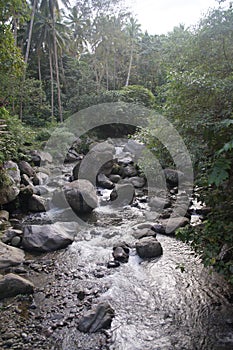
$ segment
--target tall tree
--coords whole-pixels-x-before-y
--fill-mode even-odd
[[[30,20],[29,31],[28,35],[26,51],[24,60],[25,62],[25,64],[27,64],[29,56],[30,49],[32,36],[33,26],[34,22],[35,14],[37,8],[38,2],[38,0],[32,0],[31,18]]]
[[[59,69],[58,56],[58,52],[56,34],[56,21],[59,21],[61,17],[61,14],[58,0],[42,0],[41,3],[40,8],[42,12],[48,9],[51,20],[52,25],[53,41],[54,60],[55,66],[56,75],[57,91],[58,102],[59,116],[60,122],[63,122],[63,115],[61,97],[61,89],[60,82]],[[69,4],[69,0],[62,0],[63,5],[67,7]]]
[[[137,40],[141,32],[140,25],[135,18],[131,17],[130,16],[129,22],[126,28],[126,32],[128,33],[130,40],[130,53],[128,71],[125,86],[128,86],[130,78],[134,54],[137,42]]]

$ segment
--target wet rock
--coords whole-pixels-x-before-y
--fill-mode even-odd
[[[113,247],[113,254],[114,260],[124,263],[127,263],[129,258],[129,253],[130,251],[127,245],[123,244],[120,244],[120,245]]]
[[[26,200],[30,198],[34,193],[34,187],[32,185],[28,185],[24,187],[21,187],[20,190],[20,196],[22,200]]]
[[[113,189],[115,187],[114,183],[110,181],[110,180],[105,174],[101,173],[97,175],[97,183],[100,187],[108,189]]]
[[[128,166],[126,165],[132,164],[134,163],[133,158],[130,154],[131,153],[127,153],[123,152],[118,156],[117,161],[118,159],[118,164],[122,166]]]
[[[35,166],[40,166],[41,162],[47,163],[51,163],[50,164],[53,162],[53,158],[51,154],[47,152],[43,151],[32,151],[31,154],[31,160]]]
[[[33,185],[36,186],[40,185],[44,185],[48,182],[49,178],[48,174],[41,172],[37,172],[33,177],[32,182],[33,180]]]
[[[25,174],[30,177],[29,178],[34,176],[35,172],[34,170],[28,162],[24,161],[20,161],[19,164],[20,173],[23,174]]]
[[[18,236],[14,236],[16,237],[13,237],[11,241],[11,245],[14,247],[20,247],[21,243],[22,237]]]
[[[3,243],[7,244],[10,243],[13,238],[17,236],[21,236],[22,235],[22,231],[17,229],[10,228],[6,230],[3,235],[1,239]]]
[[[136,250],[138,254],[142,259],[151,258],[155,258],[161,256],[163,252],[161,244],[157,240],[156,238],[152,237],[145,237],[136,242]]]
[[[85,315],[81,318],[78,325],[78,329],[82,332],[89,333],[94,333],[99,331],[102,329],[106,329],[110,328],[112,320],[114,316],[114,311],[110,304],[106,302],[102,303],[101,303],[93,310],[92,310]]]
[[[128,165],[127,166],[122,168],[122,176],[125,177],[135,177],[138,173],[138,172],[134,165],[130,164]]]
[[[81,163],[81,158],[74,167],[72,172],[73,180],[78,180],[79,178],[79,171]]]
[[[89,181],[95,186],[96,180],[96,176],[98,173],[102,173],[106,175],[110,174],[115,161],[113,158],[114,152],[115,154],[115,149],[113,145],[107,142],[104,142],[93,145],[88,154],[84,158],[80,165],[77,165],[75,171],[73,171],[74,179],[85,179]]]
[[[116,268],[120,266],[120,262],[115,260],[113,261],[109,261],[107,264],[107,268]]]
[[[171,218],[161,221],[162,226],[164,227],[166,235],[167,234],[174,234],[176,229],[177,229],[180,227],[184,227],[190,223],[190,221],[188,218],[184,217],[174,217],[176,218]]]
[[[13,247],[11,247],[1,242],[0,243],[0,269],[2,269],[6,268],[10,266],[15,266],[21,264],[24,260],[24,252],[20,249]]]
[[[32,181],[29,177],[28,175],[24,174],[22,174],[21,177],[21,183],[26,186],[32,186],[33,188],[33,184]]]
[[[39,186],[34,186],[34,194],[38,195],[40,196],[45,194],[48,193],[48,188],[47,190],[46,186],[37,185]]]
[[[154,225],[150,228],[157,233],[161,234],[165,234],[166,230],[166,225],[167,221],[166,220],[163,224],[159,223],[153,224]]]
[[[67,184],[64,187],[64,192],[67,200],[72,209],[77,213],[86,213],[90,212],[95,208],[98,206],[98,200],[97,195],[96,195],[94,186],[87,180],[83,179],[80,179]]]
[[[75,149],[69,149],[67,153],[65,158],[64,163],[72,163],[83,159],[83,155],[78,153]]]
[[[134,238],[139,239],[143,238],[144,237],[149,237],[151,236],[156,237],[156,232],[154,231],[150,228],[144,228],[139,230],[139,229],[134,231],[132,234]]]
[[[110,200],[113,201],[114,206],[123,206],[131,204],[133,200],[135,193],[134,186],[133,188],[132,184],[117,184],[115,188],[111,193],[110,196]]]
[[[71,225],[72,223],[65,225],[58,223],[48,225],[31,225],[25,226],[23,232],[22,247],[26,249],[26,250],[42,252],[46,252],[64,248],[73,242],[75,236],[77,232],[78,228],[77,224]]]
[[[167,183],[173,187],[175,187],[179,185],[179,181],[183,180],[184,178],[184,173],[180,171],[168,168],[166,168],[165,170],[164,168],[164,173]]]
[[[29,294],[33,293],[34,289],[34,287],[33,283],[15,274],[11,273],[10,273],[3,276],[0,275],[0,299],[6,298],[7,297],[11,297],[15,296],[19,294]]]
[[[45,212],[47,209],[47,200],[44,198],[34,194],[34,195],[31,196],[28,201],[28,209],[33,212]]]
[[[131,177],[129,180],[130,183],[136,188],[143,188],[141,187],[145,186],[146,182],[145,178],[137,176],[135,177]]]
[[[110,174],[109,176],[109,180],[114,183],[118,183],[121,179],[121,176],[116,174]]]
[[[165,209],[170,207],[171,206],[171,202],[167,199],[159,197],[157,197],[153,196],[155,197],[150,197],[149,200],[149,206],[154,209],[159,211],[164,208]]]

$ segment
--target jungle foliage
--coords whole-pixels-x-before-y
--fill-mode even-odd
[[[202,254],[203,260],[207,265],[212,265],[232,282],[233,262],[233,240],[231,219],[233,206],[233,140],[232,136],[233,126],[233,7],[226,8],[223,1],[218,1],[219,7],[209,10],[195,27],[186,28],[180,24],[171,32],[161,35],[151,35],[141,30],[140,25],[121,0],[88,1],[78,0],[72,6],[68,1],[48,0],[2,0],[0,6],[0,74],[1,78],[0,93],[0,118],[6,126],[6,133],[1,133],[0,167],[4,160],[20,157],[21,151],[27,143],[46,140],[49,136],[49,129],[78,111],[95,104],[120,101],[138,103],[160,113],[170,121],[182,137],[191,155],[195,174],[195,184],[199,189],[199,198],[213,209],[201,227],[178,231],[178,236],[185,241],[189,241],[196,250]],[[163,165],[174,165],[165,147],[155,140],[149,127],[138,131],[137,137],[147,143],[149,148],[157,155]]]

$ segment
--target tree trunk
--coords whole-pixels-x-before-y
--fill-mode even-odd
[[[25,59],[24,60],[26,64],[27,64],[29,56],[30,49],[31,43],[32,34],[34,21],[35,13],[37,5],[37,0],[34,0],[32,10],[30,23],[29,32],[28,38],[26,51],[25,55]]]
[[[37,52],[38,62],[38,77],[39,81],[42,81],[41,68],[41,59],[40,54],[41,53]]]
[[[54,50],[54,56],[55,64],[56,74],[57,90],[58,100],[59,116],[60,122],[63,122],[62,106],[61,103],[61,95],[60,82],[59,71],[58,58],[57,45],[56,38],[55,27],[54,18],[53,21],[53,32]]]
[[[50,49],[49,51],[49,58],[50,72],[51,88],[51,113],[52,123],[54,120],[54,89],[53,72],[52,57],[52,53]]]
[[[131,73],[132,66],[133,56],[133,45],[132,43],[130,55],[130,60],[129,64],[127,77],[126,81],[125,86],[128,86],[129,85],[129,81]]]

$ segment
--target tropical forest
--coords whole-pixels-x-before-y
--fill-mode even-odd
[[[216,5],[201,16],[196,24],[189,27],[179,23],[166,34],[151,34],[144,30],[126,0],[1,0],[0,9],[0,320],[0,349],[52,350],[172,350],[227,350],[233,348],[233,87],[233,7],[224,0],[216,0]]]

